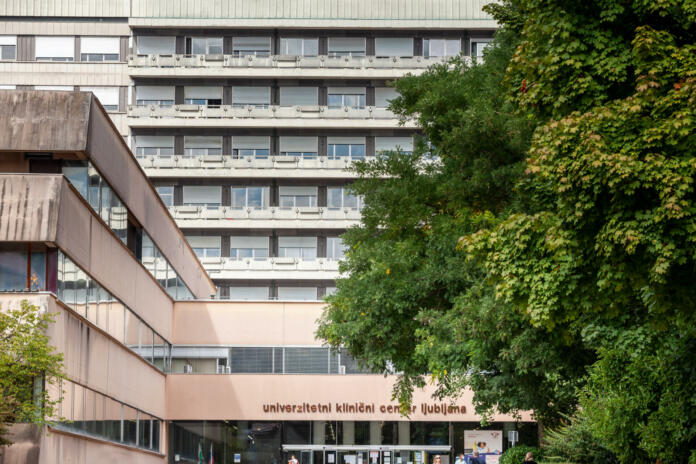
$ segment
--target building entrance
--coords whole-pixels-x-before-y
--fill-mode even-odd
[[[392,446],[382,445],[282,445],[284,463],[289,464],[293,456],[301,464],[432,464],[434,456],[440,455],[442,464],[450,464],[451,446],[430,446],[396,445]]]

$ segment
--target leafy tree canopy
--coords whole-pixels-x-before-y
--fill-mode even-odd
[[[6,434],[8,425],[17,422],[30,422],[43,425],[47,418],[54,416],[57,401],[49,397],[46,386],[57,382],[63,375],[62,354],[56,353],[49,343],[49,339],[45,332],[52,319],[51,315],[24,300],[18,309],[0,309],[0,399],[0,445],[10,444]],[[36,388],[38,382],[42,388]]]

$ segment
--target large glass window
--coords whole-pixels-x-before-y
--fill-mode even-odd
[[[230,239],[230,255],[231,259],[239,260],[243,259],[266,260],[269,256],[269,237],[253,236],[232,236]]]
[[[461,39],[448,39],[432,38],[423,40],[423,52],[425,57],[446,57],[459,55],[461,48]]]
[[[221,203],[221,186],[183,186],[183,205],[202,206],[211,209],[216,209],[220,207]]]
[[[184,136],[184,156],[190,157],[199,156],[222,155],[222,137],[218,136]]]
[[[490,46],[491,39],[478,39],[476,40],[472,40],[471,45],[471,57],[483,57],[484,50]]]
[[[329,187],[327,190],[327,207],[330,209],[339,209],[343,208],[352,209],[362,209],[362,198],[350,193],[347,187]]]
[[[80,44],[81,61],[103,62],[106,61],[119,61],[120,57],[120,37],[81,37]]]
[[[233,55],[238,56],[269,56],[271,51],[271,42],[270,37],[233,37]]]
[[[186,54],[195,54],[214,55],[223,54],[223,37],[188,37],[186,40]]]
[[[35,56],[37,61],[74,61],[75,47],[75,38],[71,36],[55,36],[51,37],[45,36],[37,36],[35,39]]]
[[[119,111],[119,87],[84,87],[80,86],[80,91],[92,92],[95,95],[106,111]]]
[[[328,159],[341,159],[345,158],[354,159],[363,159],[365,156],[365,139],[360,137],[328,137]]]
[[[365,88],[355,87],[330,87],[328,90],[328,107],[332,109],[337,109],[345,107],[358,109],[365,108],[366,96],[366,92]]]
[[[252,208],[257,209],[264,209],[268,207],[269,201],[269,187],[248,187],[231,187],[231,208],[236,209]]]
[[[185,104],[198,105],[210,107],[219,107],[222,103],[222,87],[210,86],[185,86],[184,93]]]
[[[174,86],[154,86],[138,85],[136,88],[136,105],[139,106],[151,105],[160,106],[173,106],[175,99],[175,90]]]
[[[29,250],[27,245],[16,245],[2,244],[0,247],[0,291],[33,291],[46,290],[46,251]],[[30,274],[27,276],[28,266]]]
[[[220,250],[221,238],[217,236],[186,236],[187,240],[197,256],[200,258],[220,257]]]
[[[174,54],[176,49],[176,37],[170,36],[136,36],[137,54],[142,55],[157,54],[170,55]]]
[[[16,36],[2,35],[0,38],[0,60],[16,60]]]
[[[174,155],[174,136],[137,135],[135,138],[135,153],[137,158],[142,158],[146,156],[170,157]]]
[[[409,37],[392,37],[388,38],[375,38],[375,55],[378,57],[412,57],[414,48],[413,45],[413,39]]]
[[[229,300],[269,300],[269,287],[262,287],[240,286],[233,286],[229,288]]]
[[[413,137],[375,137],[375,151],[378,155],[385,152],[399,151],[406,154],[411,154],[413,151]]]
[[[343,243],[340,237],[327,237],[327,258],[334,260],[340,260],[344,258],[347,247]]]
[[[314,136],[280,136],[279,146],[280,156],[293,156],[305,159],[316,159],[318,156],[318,137]]]
[[[361,37],[340,37],[336,38],[328,38],[328,50],[329,56],[365,56],[366,52],[366,45],[365,38]]]
[[[268,159],[270,154],[270,136],[232,136],[232,156],[236,159],[248,158],[257,159]]]
[[[318,189],[317,187],[293,186],[281,186],[279,189],[280,208],[313,207],[317,206]]]
[[[317,237],[278,237],[278,257],[291,257],[312,260],[316,258],[317,254]]]
[[[281,38],[280,51],[279,55],[306,56],[318,56],[318,38]]]
[[[267,108],[270,106],[270,87],[258,86],[234,86],[232,89],[232,105],[235,107],[244,107]]]
[[[172,207],[174,204],[174,186],[156,186],[156,190],[166,207]]]

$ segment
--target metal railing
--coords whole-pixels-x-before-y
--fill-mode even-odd
[[[388,109],[371,106],[363,108],[344,107],[340,108],[330,108],[326,106],[282,106],[274,105],[264,108],[251,105],[242,107],[231,105],[223,105],[216,107],[210,107],[203,105],[178,104],[171,106],[149,105],[129,105],[127,113],[129,118],[175,118],[198,119],[202,118],[219,119],[286,119],[290,120],[305,119],[343,119],[360,120],[379,119],[384,120],[397,119],[396,115]]]

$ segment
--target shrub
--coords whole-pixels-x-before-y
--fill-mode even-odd
[[[518,445],[504,451],[500,459],[499,464],[521,464],[523,463],[527,452],[532,452],[534,456],[535,461],[539,462],[543,457],[543,453],[541,449],[523,445]]]

